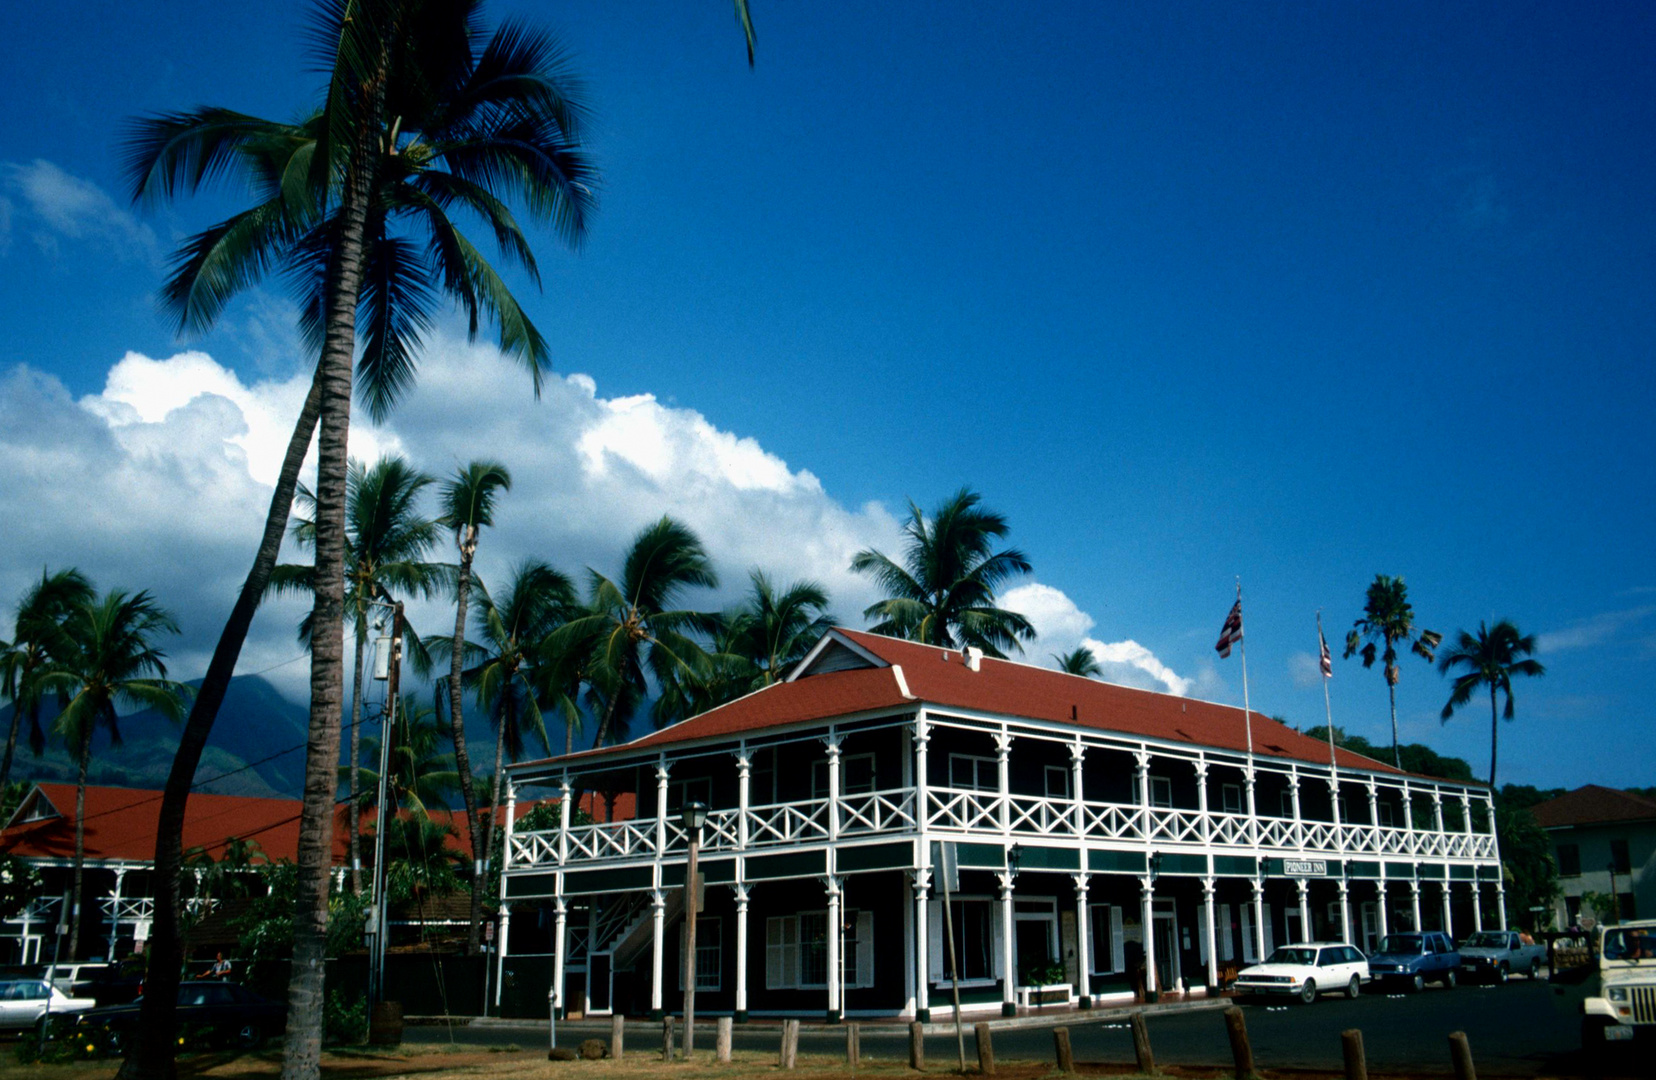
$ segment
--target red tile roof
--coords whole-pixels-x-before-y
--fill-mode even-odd
[[[854,714],[923,704],[1076,725],[1087,728],[1226,750],[1245,751],[1248,745],[1242,709],[1108,683],[1023,663],[984,658],[977,672],[967,668],[960,652],[853,630],[838,629],[833,632],[888,665],[901,668],[902,681],[891,667],[872,667],[812,674],[770,687],[619,747],[579,752],[568,760],[596,758]],[[1329,746],[1256,712],[1250,714],[1255,755],[1322,764],[1328,762]],[[1399,770],[1342,748],[1335,751],[1338,766],[1390,773]]]
[[[1544,828],[1550,828],[1656,819],[1656,801],[1633,793],[1594,785],[1588,785],[1537,805],[1531,809],[1535,819]]]
[[[192,793],[183,831],[183,849],[204,848],[216,858],[229,838],[256,840],[268,860],[296,860],[301,803],[297,800]],[[149,862],[153,860],[161,791],[89,785],[86,789],[85,853],[89,861]],[[74,848],[75,784],[42,783],[25,800],[25,808],[31,799],[45,799],[55,813],[37,821],[20,821],[0,831],[0,852],[34,858],[71,859]],[[448,843],[469,857],[471,844],[463,813],[434,808],[431,817],[455,830]],[[341,812],[333,830],[333,863],[343,866],[348,860],[349,835]],[[517,803],[515,819],[529,812],[537,802],[527,800]],[[364,814],[363,831],[371,832],[375,815],[370,810]],[[505,806],[501,808],[499,820],[504,820]]]

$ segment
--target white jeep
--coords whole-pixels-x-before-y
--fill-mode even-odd
[[[1554,983],[1576,983],[1579,987],[1583,1048],[1591,1052],[1602,1049],[1606,1043],[1656,1037],[1656,920],[1639,920],[1598,929],[1595,955],[1583,969],[1559,974]]]

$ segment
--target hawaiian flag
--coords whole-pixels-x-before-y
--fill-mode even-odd
[[[1318,625],[1318,631],[1320,647],[1320,665],[1322,676],[1326,678],[1331,678],[1333,671],[1331,651],[1321,628],[1319,616]]]
[[[1233,645],[1243,641],[1243,627],[1241,601],[1239,597],[1224,622],[1220,636],[1215,646],[1220,658],[1228,658]]]

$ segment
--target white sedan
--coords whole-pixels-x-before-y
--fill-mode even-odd
[[[0,1029],[11,1030],[32,1028],[49,1011],[52,1015],[78,1013],[94,1008],[97,1002],[91,998],[70,997],[60,989],[41,979],[0,980]]]
[[[1295,995],[1309,1005],[1319,993],[1341,989],[1350,998],[1358,997],[1363,982],[1370,981],[1368,961],[1356,947],[1338,943],[1306,943],[1278,948],[1263,963],[1245,968],[1238,975],[1234,988],[1241,994],[1274,994]]]

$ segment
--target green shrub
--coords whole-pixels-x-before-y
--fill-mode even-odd
[[[323,1040],[326,1045],[353,1045],[365,1042],[367,1021],[366,1002],[360,997],[348,1002],[344,994],[336,990],[328,994],[325,1007]]]

